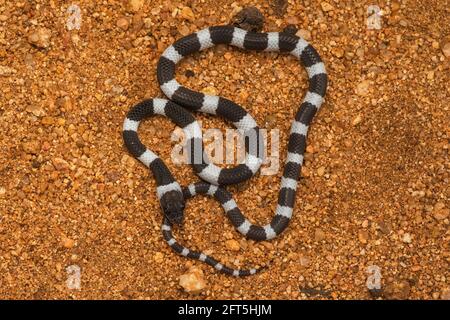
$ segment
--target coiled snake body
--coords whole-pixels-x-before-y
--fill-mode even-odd
[[[185,200],[197,194],[207,194],[215,197],[221,204],[231,222],[242,235],[258,241],[273,239],[285,229],[292,217],[298,180],[302,166],[308,128],[314,116],[321,106],[327,87],[327,76],[324,65],[315,49],[302,38],[283,32],[257,33],[230,26],[215,26],[197,32],[182,38],[166,49],[158,62],[157,75],[161,89],[170,100],[158,99],[146,100],[131,108],[123,124],[123,137],[129,152],[153,172],[157,185],[157,193],[164,215],[162,230],[164,238],[172,249],[181,255],[200,260],[227,274],[238,276],[244,276],[256,273],[260,269],[238,270],[223,265],[213,258],[202,253],[193,251],[179,244],[172,235],[172,224],[182,224]],[[286,52],[300,59],[307,71],[309,79],[309,88],[295,116],[291,129],[288,145],[288,152],[281,182],[277,206],[271,222],[264,226],[254,225],[244,217],[230,193],[221,186],[239,183],[252,177],[260,168],[262,161],[263,138],[255,121],[243,108],[228,99],[196,92],[182,86],[175,79],[175,66],[182,58],[192,53],[207,49],[218,44],[229,44],[243,49],[265,51]],[[208,182],[199,182],[183,188],[176,182],[169,170],[160,158],[140,142],[137,132],[140,121],[155,114],[167,116],[184,130],[190,163],[198,176]],[[222,169],[211,163],[203,151],[201,130],[191,113],[187,109],[221,116],[235,125],[246,138],[246,155],[245,162],[231,169]]]

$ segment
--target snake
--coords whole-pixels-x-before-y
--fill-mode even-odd
[[[226,266],[207,254],[189,249],[178,242],[173,236],[172,227],[183,223],[186,200],[200,194],[212,196],[220,203],[233,226],[245,237],[257,241],[271,240],[283,232],[292,218],[298,183],[304,158],[308,129],[315,115],[321,107],[326,94],[328,78],[324,64],[315,48],[304,39],[293,34],[285,32],[255,32],[228,25],[209,27],[181,38],[168,47],[162,54],[157,65],[157,79],[161,88],[167,99],[154,98],[145,100],[132,107],[125,118],[122,132],[125,146],[132,155],[150,169],[156,180],[157,194],[163,213],[162,235],[165,240],[174,251],[183,256],[201,261],[226,274],[239,277],[255,274],[265,268],[237,269]],[[241,106],[226,98],[194,91],[181,85],[175,78],[176,65],[185,57],[194,53],[205,50],[220,44],[224,44],[247,50],[284,53],[288,53],[300,60],[308,75],[309,87],[293,119],[288,140],[287,153],[276,208],[270,223],[263,226],[253,224],[244,216],[226,186],[239,183],[249,179],[257,173],[263,161],[262,151],[264,144],[260,129],[250,114]],[[188,158],[188,163],[192,165],[195,173],[203,180],[185,187],[181,187],[159,156],[147,148],[139,139],[138,128],[141,121],[155,115],[166,116],[184,131]],[[191,112],[206,113],[219,116],[233,124],[245,138],[245,146],[246,156],[244,162],[232,168],[220,168],[212,163],[204,151],[201,129]]]

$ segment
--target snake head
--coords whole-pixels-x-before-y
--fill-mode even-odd
[[[181,224],[183,221],[184,215],[185,201],[182,192],[175,190],[164,193],[160,200],[161,205],[163,212],[165,216],[171,223],[176,224]]]

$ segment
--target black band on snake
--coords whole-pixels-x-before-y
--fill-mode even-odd
[[[148,166],[155,176],[158,196],[164,213],[163,236],[170,246],[179,254],[202,261],[227,274],[238,276],[254,274],[261,269],[237,270],[223,265],[213,258],[201,253],[192,251],[178,243],[172,236],[171,225],[182,223],[185,200],[197,194],[207,194],[215,197],[222,205],[229,219],[239,232],[248,238],[259,241],[272,239],[285,230],[292,217],[297,186],[302,166],[308,128],[314,116],[321,106],[327,87],[327,76],[324,65],[315,49],[303,39],[291,34],[281,32],[257,33],[230,26],[215,26],[200,31],[182,38],[165,50],[158,63],[157,74],[161,89],[170,100],[158,99],[146,100],[133,107],[128,114],[123,126],[123,136],[126,146],[132,155]],[[271,222],[264,226],[254,225],[243,216],[230,193],[220,186],[235,184],[251,178],[259,169],[262,163],[263,140],[256,122],[243,108],[228,99],[196,92],[182,86],[175,80],[175,66],[184,56],[206,49],[218,44],[228,44],[247,50],[286,52],[300,59],[308,74],[309,80],[309,88],[296,114],[291,127],[288,145],[288,152],[281,182],[277,206]],[[175,122],[185,133],[188,150],[189,160],[198,176],[207,182],[200,182],[182,189],[161,159],[141,143],[136,132],[141,120],[154,114],[165,115]],[[246,144],[246,161],[232,169],[222,169],[209,162],[203,150],[201,129],[191,113],[185,109],[218,115],[233,123],[252,143]]]

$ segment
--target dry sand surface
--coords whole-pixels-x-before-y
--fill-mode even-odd
[[[81,29],[67,29],[69,1],[48,0],[0,2],[0,298],[52,299],[61,298],[85,299],[108,298],[119,299],[178,298],[372,299],[450,299],[449,204],[449,131],[450,8],[448,0],[358,1],[272,1],[178,0],[72,1],[81,8]],[[266,17],[264,31],[280,31],[291,23],[316,47],[326,64],[330,81],[325,103],[313,121],[293,219],[287,230],[273,241],[259,243],[244,239],[232,226],[215,200],[200,196],[188,202],[185,225],[174,232],[181,242],[193,248],[207,251],[222,262],[235,267],[269,266],[264,273],[244,279],[230,278],[201,263],[178,256],[163,241],[160,229],[162,215],[156,196],[154,179],[149,171],[125,151],[121,134],[122,123],[128,108],[145,98],[163,97],[156,80],[156,64],[163,50],[178,38],[208,26],[226,24],[243,6],[256,5]],[[286,55],[249,52],[221,46],[185,59],[177,69],[177,80],[194,90],[215,92],[240,104],[253,115],[261,127],[280,129],[281,166],[277,175],[255,177],[247,183],[230,188],[243,212],[254,222],[267,223],[275,208],[290,123],[307,87],[306,73],[294,58]],[[170,135],[175,125],[160,116],[146,121],[139,129],[145,145],[159,153],[182,185],[199,180],[190,166],[172,164]],[[193,275],[204,287],[199,294],[186,293],[178,279],[192,267],[200,269]],[[366,24],[368,6],[374,4],[382,8],[381,29],[369,30]],[[205,128],[231,128],[230,124],[216,117],[195,114]],[[68,288],[67,279],[72,279],[80,267],[80,290]],[[366,282],[373,283],[379,271],[381,290],[369,290]]]

